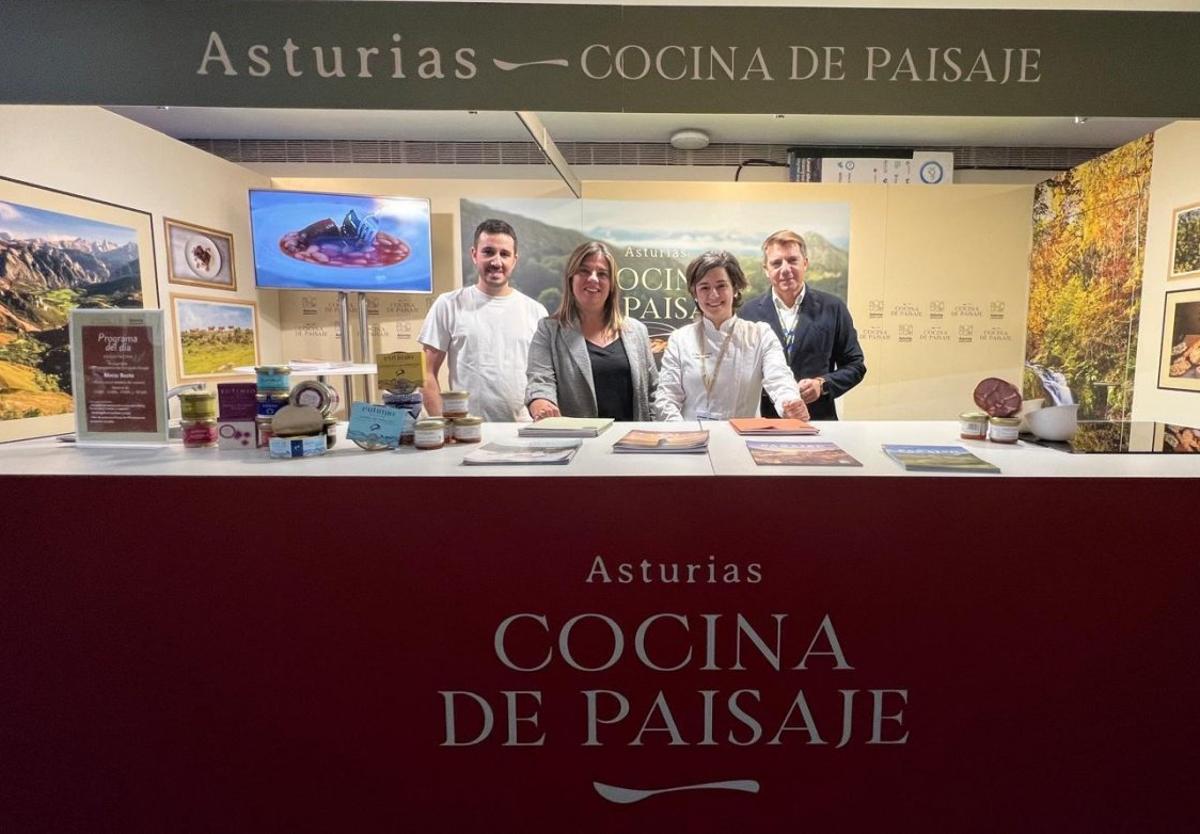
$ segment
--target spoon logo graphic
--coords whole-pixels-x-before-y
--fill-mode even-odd
[[[716,782],[694,784],[655,789],[639,789],[609,785],[601,782],[593,782],[593,787],[601,797],[616,804],[632,804],[660,794],[698,790],[727,790],[755,794],[759,793],[760,785],[756,780],[728,780]]]

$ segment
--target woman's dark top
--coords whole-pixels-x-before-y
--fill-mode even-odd
[[[599,347],[590,342],[587,343],[596,395],[597,415],[603,417],[611,417],[618,421],[631,421],[633,417],[633,402],[631,369],[622,339],[618,338],[606,347]]]

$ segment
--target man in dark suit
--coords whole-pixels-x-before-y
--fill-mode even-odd
[[[781,230],[769,236],[763,244],[764,268],[772,286],[771,292],[749,301],[737,312],[741,318],[768,323],[779,338],[803,399],[813,420],[837,420],[834,399],[845,393],[861,381],[866,371],[863,354],[851,316],[845,304],[837,297],[806,285],[804,280],[809,261],[805,240],[792,230]],[[764,417],[777,417],[770,400],[764,395],[761,410]]]

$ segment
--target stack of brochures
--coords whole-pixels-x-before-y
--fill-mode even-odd
[[[707,450],[709,431],[659,431],[631,430],[613,446],[614,452],[625,453],[705,453]]]
[[[337,370],[351,367],[353,363],[346,361],[326,361],[311,359],[295,359],[288,362],[288,366],[294,372],[300,373],[305,372],[315,372],[333,370]]]
[[[613,418],[588,418],[550,417],[538,421],[534,423],[522,425],[518,432],[520,437],[595,437],[610,427],[614,422]]]
[[[739,435],[772,436],[805,435],[814,435],[819,434],[819,429],[807,421],[783,418],[736,418],[729,421],[730,425]]]
[[[889,444],[882,444],[883,451],[908,471],[935,471],[958,472],[999,473],[998,467],[979,458],[962,446],[936,446]]]
[[[818,441],[747,441],[747,447],[757,465],[843,466],[861,466],[861,463],[832,442]]]
[[[531,439],[529,440],[508,440],[488,443],[468,453],[463,459],[464,465],[507,465],[568,464],[582,444],[579,439]]]

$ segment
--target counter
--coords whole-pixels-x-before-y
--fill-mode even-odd
[[[342,435],[334,449],[322,457],[302,460],[272,460],[261,450],[184,449],[178,441],[162,448],[78,448],[51,438],[0,445],[0,475],[255,477],[374,477],[397,476],[434,477],[517,477],[674,476],[839,477],[982,477],[952,473],[908,473],[880,451],[883,443],[960,445],[1001,468],[1001,477],[1032,478],[1200,478],[1200,455],[1074,455],[1023,441],[1013,444],[961,440],[958,421],[931,422],[897,421],[819,423],[821,434],[814,439],[833,441],[864,465],[852,468],[756,466],[744,443],[748,438],[737,435],[726,422],[618,423],[596,438],[586,438],[574,459],[566,466],[462,466],[462,456],[478,446],[451,444],[437,451],[411,448],[369,453],[344,440],[345,424],[340,427]],[[709,454],[614,454],[611,445],[630,429],[669,429],[710,431]],[[484,442],[517,438],[518,424],[483,424]]]
[[[342,443],[325,459],[286,461],[223,451],[77,449],[50,439],[0,447],[0,487],[9,501],[0,576],[0,814],[6,830],[117,832],[469,832],[1065,831],[1178,830],[1193,814],[1200,728],[1190,717],[1200,693],[1200,583],[1191,508],[1200,483],[1197,461],[1169,456],[1077,456],[1038,447],[962,442],[1002,468],[1003,475],[907,476],[878,450],[882,442],[958,444],[957,423],[823,424],[821,432],[863,462],[860,471],[752,466],[742,440],[714,423],[709,455],[612,455],[623,425],[589,441],[567,467],[461,467],[462,449],[368,453]],[[513,436],[515,426],[492,425],[488,439]]]

